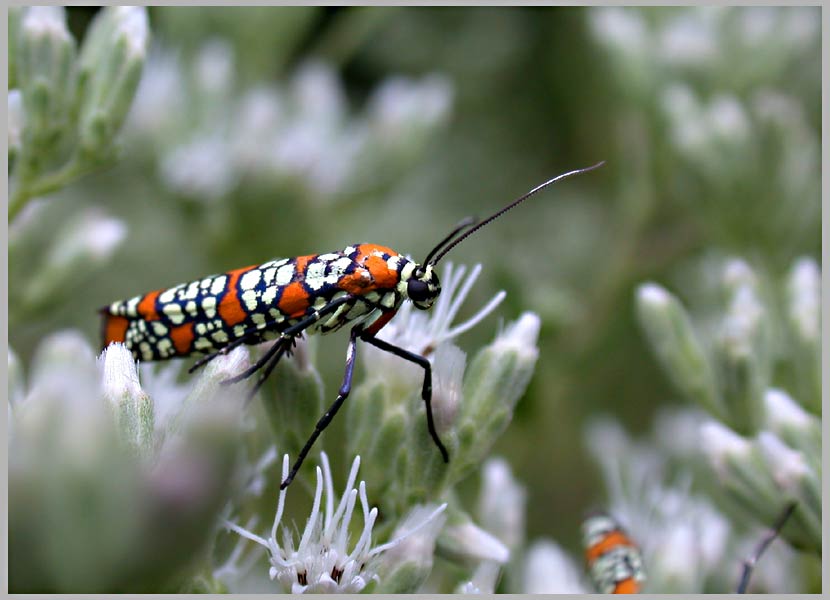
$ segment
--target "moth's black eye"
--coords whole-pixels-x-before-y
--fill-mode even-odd
[[[418,279],[409,279],[407,286],[407,294],[410,299],[416,302],[423,302],[429,299],[431,295],[428,284]]]

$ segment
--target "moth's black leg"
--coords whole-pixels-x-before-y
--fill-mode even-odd
[[[753,554],[748,558],[744,560],[741,577],[735,593],[745,594],[749,584],[750,578],[756,564],[766,549],[778,536],[789,518],[795,510],[797,506],[797,502],[790,502],[779,516],[773,526],[765,535]]]
[[[369,334],[364,333],[361,337],[362,340],[380,349],[391,353],[399,357],[414,363],[420,366],[424,369],[424,379],[422,389],[422,398],[425,403],[428,429],[431,436],[440,451],[445,462],[449,462],[449,456],[447,451],[440,439],[435,428],[431,403],[432,387],[431,366],[428,360],[424,357],[416,354],[377,338]]]
[[[271,360],[275,353],[282,354],[285,350],[286,342],[290,345],[292,338],[279,338],[266,352],[260,359],[245,371],[232,377],[226,379],[221,382],[224,385],[235,383],[247,379]],[[277,361],[280,360],[278,356]]]
[[[250,391],[246,399],[246,405],[248,404],[259,389],[267,379],[284,354],[289,353],[295,338],[282,338],[275,346],[279,345],[279,349],[273,356],[263,370],[262,374]],[[269,355],[274,354],[269,351]]]
[[[297,323],[288,328],[283,332],[283,336],[288,337],[292,337],[300,333],[319,320],[324,316],[334,311],[341,306],[353,300],[354,296],[350,295],[346,295],[328,303],[320,309],[313,312]]]
[[[356,342],[360,332],[360,326],[356,326],[351,330],[347,354],[345,371],[339,393],[335,401],[318,421],[313,432],[301,450],[285,480],[280,484],[280,489],[285,489],[293,480],[314,443],[321,433],[329,424],[351,391],[352,379],[356,355]]]
[[[250,341],[254,342],[254,336],[250,335],[245,335],[231,342],[226,346],[216,351],[201,358],[188,369],[188,373],[192,373],[204,365],[217,357],[228,353],[235,348]]]
[[[192,373],[197,369],[220,355],[227,354],[233,349],[243,344],[253,344],[257,343],[262,332],[276,327],[279,323],[275,321],[271,321],[258,328],[248,330],[241,336],[231,342],[226,346],[200,359],[187,372]],[[285,329],[280,336],[284,339],[293,338],[327,314],[332,312],[342,305],[352,300],[354,296],[348,295],[331,302],[319,310],[312,313],[297,323]],[[264,362],[240,380],[248,377],[265,363]]]

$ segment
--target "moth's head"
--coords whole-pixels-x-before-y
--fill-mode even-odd
[[[406,282],[406,289],[405,294],[408,299],[412,301],[415,307],[422,310],[427,310],[431,307],[441,291],[440,281],[431,264],[423,265],[416,264],[409,276]]]

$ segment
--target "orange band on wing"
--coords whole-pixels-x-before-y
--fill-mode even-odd
[[[308,264],[316,255],[297,257],[295,265],[294,281],[286,286],[282,293],[277,306],[279,310],[290,318],[297,318],[303,316],[310,305],[310,298],[302,283],[305,278],[305,271]]]
[[[638,594],[640,591],[640,587],[639,583],[632,578],[628,578],[621,581],[617,583],[613,593],[616,594]]]
[[[279,310],[290,318],[296,318],[304,315],[310,304],[309,299],[309,295],[301,283],[296,281],[286,286],[282,294],[278,306]]]
[[[183,355],[188,354],[194,338],[193,327],[194,323],[186,323],[186,324],[170,329],[170,336],[173,342],[173,344],[178,354]]]
[[[116,342],[125,342],[126,338],[126,332],[130,321],[126,317],[111,315],[104,315],[104,335],[103,346],[105,347],[111,343]]]
[[[144,320],[149,321],[158,320],[160,317],[156,309],[156,301],[162,290],[155,290],[157,291],[150,292],[145,295],[137,306],[137,312]]]
[[[586,558],[589,563],[613,548],[619,546],[634,546],[631,541],[622,531],[612,531],[600,541],[586,550]]]
[[[236,288],[239,278],[244,274],[252,269],[255,265],[227,272],[228,280],[225,289],[226,291],[218,307],[218,313],[220,317],[227,326],[231,327],[245,320],[247,314],[242,305]]]

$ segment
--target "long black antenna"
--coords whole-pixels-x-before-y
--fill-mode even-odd
[[[432,249],[423,262],[424,265],[429,264],[432,256],[436,253],[446,244],[451,241],[453,237],[461,231],[478,222],[475,217],[466,217],[456,225],[456,227],[441,241]]]
[[[605,164],[605,160],[588,167],[567,172],[559,175],[539,185],[517,199],[467,231],[451,242],[439,253],[430,261],[428,256],[424,263],[435,265],[454,247],[469,236],[535,194],[552,184],[564,178],[594,170]],[[464,227],[458,227],[430,253],[430,256],[449,239]]]

